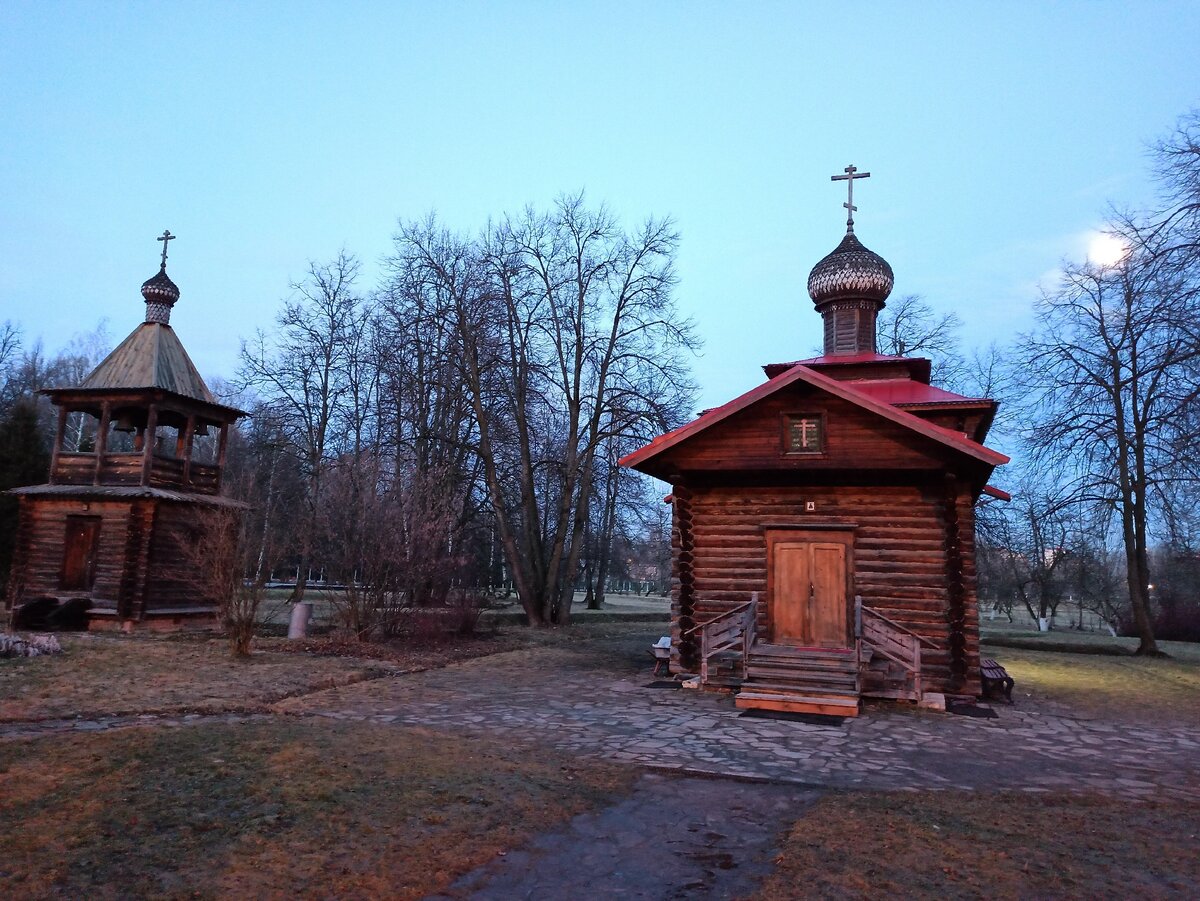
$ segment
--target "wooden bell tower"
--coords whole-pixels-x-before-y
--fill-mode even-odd
[[[220,493],[230,426],[246,413],[215,401],[169,322],[180,291],[166,274],[167,242],[175,237],[168,231],[158,239],[163,242],[161,270],[141,286],[146,312],[144,321],[77,387],[45,390],[58,411],[48,484],[18,489],[20,522],[6,605],[15,612],[24,604],[49,598],[90,602],[89,628],[175,628],[216,623],[220,599],[213,595],[212,569],[235,564],[208,533],[226,529],[246,506]]]

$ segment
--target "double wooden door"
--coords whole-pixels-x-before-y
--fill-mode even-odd
[[[848,610],[850,559],[850,543],[847,537],[837,534],[768,531],[768,589],[771,607],[772,643],[806,647],[840,648],[849,646]]]

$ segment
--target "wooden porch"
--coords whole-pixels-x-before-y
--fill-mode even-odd
[[[695,627],[700,634],[701,686],[727,687],[737,689],[736,706],[745,709],[759,709],[849,717],[858,715],[863,696],[918,701],[922,698],[921,648],[936,649],[936,645],[855,598],[854,646],[842,648],[797,647],[758,640],[756,595],[749,601]]]

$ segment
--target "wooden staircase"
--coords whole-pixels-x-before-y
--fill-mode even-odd
[[[745,679],[736,698],[737,708],[757,709],[851,717],[858,715],[860,698],[858,657],[855,649],[800,648],[784,645],[755,643],[749,651]]]
[[[861,597],[856,597],[856,632],[858,636],[858,655],[860,662],[860,689],[865,696],[920,701],[923,695],[922,668],[922,646],[937,650],[937,645],[908,628],[888,618],[875,609],[862,604]]]
[[[931,641],[855,599],[855,648],[816,648],[766,643],[757,641],[757,592],[748,603],[740,604],[688,631],[700,633],[701,657],[699,685],[740,686],[735,705],[743,709],[757,709],[851,717],[858,715],[862,696],[920,701],[923,695],[921,647],[938,648]]]

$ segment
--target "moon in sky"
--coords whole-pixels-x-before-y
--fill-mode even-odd
[[[1089,241],[1087,252],[1088,260],[1093,264],[1106,267],[1115,265],[1123,261],[1129,252],[1129,245],[1120,237],[1110,233],[1099,232],[1094,234]]]

